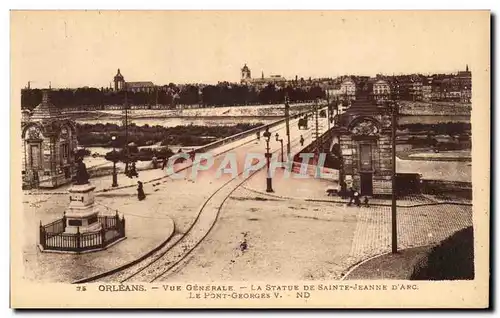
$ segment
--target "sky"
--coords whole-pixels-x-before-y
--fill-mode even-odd
[[[11,74],[21,89],[31,80],[31,87],[46,87],[51,83],[52,87],[109,87],[119,67],[126,81],[151,81],[158,85],[172,83],[216,83],[220,81],[239,81],[241,67],[246,63],[252,71],[252,77],[260,77],[263,70],[265,76],[278,74],[290,79],[297,77],[334,77],[346,74],[370,75],[383,74],[456,72],[464,69],[467,63],[473,72],[482,47],[489,49],[489,43],[483,42],[490,37],[478,36],[478,32],[489,32],[489,12],[436,11],[420,12],[286,11],[104,11],[12,11],[11,16]]]

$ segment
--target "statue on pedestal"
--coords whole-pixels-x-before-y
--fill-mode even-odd
[[[103,227],[99,221],[99,210],[94,201],[94,192],[95,186],[91,185],[89,181],[89,175],[87,171],[86,166],[83,162],[83,158],[80,155],[76,160],[76,174],[73,180],[73,184],[69,191],[69,199],[70,203],[66,211],[66,223],[65,232],[74,234],[78,232],[82,233],[99,231]]]
[[[79,185],[88,184],[89,182],[89,175],[87,171],[86,166],[83,162],[83,157],[82,159],[81,157],[77,159],[77,164],[76,175],[74,179],[74,183],[75,185]]]

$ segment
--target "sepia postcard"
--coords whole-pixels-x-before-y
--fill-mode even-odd
[[[488,308],[490,281],[490,11],[18,11],[11,11],[11,308]]]

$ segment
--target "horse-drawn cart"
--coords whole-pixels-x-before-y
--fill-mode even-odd
[[[308,123],[306,118],[300,118],[298,122],[298,126],[299,130],[303,129],[307,129],[308,127]]]

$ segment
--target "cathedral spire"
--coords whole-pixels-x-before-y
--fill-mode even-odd
[[[466,64],[466,72],[470,71],[469,70],[468,64]]]

